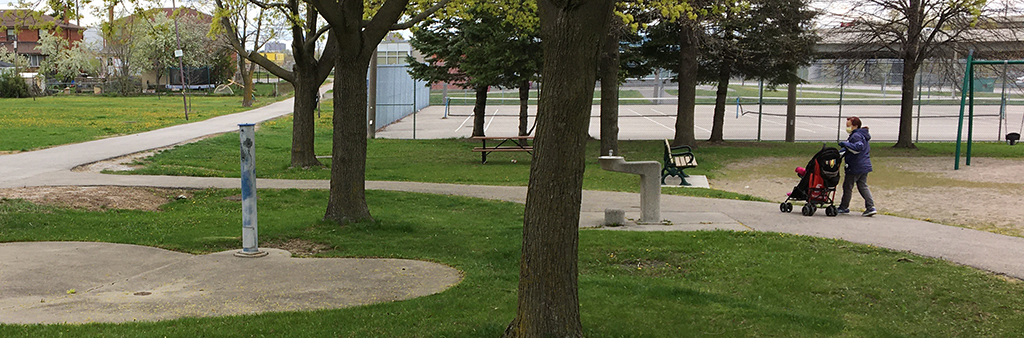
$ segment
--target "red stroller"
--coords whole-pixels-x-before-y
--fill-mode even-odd
[[[812,216],[818,208],[825,207],[826,215],[832,217],[838,214],[837,209],[834,205],[835,190],[839,182],[842,156],[837,148],[824,147],[811,159],[806,168],[806,173],[784,202],[780,206],[781,212],[791,212],[793,207],[791,201],[805,201],[802,211],[803,216]]]

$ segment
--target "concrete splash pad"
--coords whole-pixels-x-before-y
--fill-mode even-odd
[[[72,242],[0,243],[0,323],[69,323],[155,321],[187,317],[206,317],[339,308],[409,299],[441,292],[460,282],[462,277],[458,270],[439,264],[412,260],[343,258],[292,258],[288,251],[260,248],[271,253],[260,259],[233,257],[233,251],[202,255],[195,255],[136,245]]]

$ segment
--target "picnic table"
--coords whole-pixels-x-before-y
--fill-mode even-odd
[[[475,136],[471,139],[482,141],[482,146],[473,148],[473,152],[480,152],[482,155],[482,163],[486,163],[488,154],[494,152],[526,152],[532,155],[533,147],[530,142],[535,136]],[[487,146],[488,140],[493,142],[498,141],[497,145]]]

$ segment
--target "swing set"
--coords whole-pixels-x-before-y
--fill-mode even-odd
[[[1024,60],[974,60],[973,55],[974,51],[970,50],[967,60],[963,84],[961,92],[962,94],[959,113],[959,119],[957,135],[955,161],[954,170],[959,170],[964,118],[965,106],[968,106],[968,127],[966,145],[966,159],[965,164],[969,166],[971,163],[971,152],[973,131],[974,111],[974,65],[1004,65],[1003,77],[1004,79],[1000,112],[1000,129],[999,134],[1002,134],[1003,121],[1006,115],[1006,106],[1007,102],[1006,87],[1008,68],[1009,65],[1024,65]],[[1015,144],[1019,139],[1021,130],[1024,130],[1024,119],[1022,119],[1021,126],[1017,133],[1012,132],[1006,135],[1007,142],[1011,145]],[[1006,130],[1009,131],[1009,125]]]

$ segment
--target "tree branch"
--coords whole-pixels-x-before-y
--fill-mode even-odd
[[[392,25],[399,20],[410,0],[386,0],[378,11],[366,25],[363,31],[364,47],[376,47],[377,45],[391,29]],[[364,50],[359,53],[369,53],[369,50]]]
[[[405,22],[403,23],[397,23],[390,28],[393,30],[399,30],[408,29],[412,27],[416,24],[425,19],[437,11],[443,8],[448,4],[449,0],[441,0],[441,1]]]
[[[318,61],[317,68],[317,83],[323,83],[335,65],[335,60],[338,55],[338,42],[333,33],[330,33],[323,53]]]

